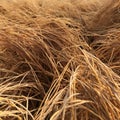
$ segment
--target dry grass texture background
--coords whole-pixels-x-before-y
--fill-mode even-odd
[[[14,0],[10,2],[9,0],[1,0],[0,3],[0,120],[74,120],[120,120],[120,0],[112,0],[108,2],[97,0],[74,0]]]

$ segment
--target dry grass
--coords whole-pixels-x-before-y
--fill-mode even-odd
[[[0,120],[77,120],[120,120],[120,17],[120,1],[118,0],[115,2],[111,0],[110,4],[105,4],[97,0],[90,0],[88,3],[87,0],[51,0],[53,1],[47,0],[13,0],[12,2],[1,0],[0,3]]]

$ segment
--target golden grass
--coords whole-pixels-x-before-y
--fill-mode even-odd
[[[9,0],[3,1],[0,1],[0,120],[77,120],[120,120],[120,30],[119,23],[120,25],[119,10],[120,4],[119,0],[115,2],[111,1],[110,4],[105,4],[97,0],[90,0],[88,3],[87,0],[75,0],[77,1],[69,0],[43,0],[12,0],[10,3]]]

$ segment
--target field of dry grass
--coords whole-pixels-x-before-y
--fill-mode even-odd
[[[0,3],[0,120],[120,120],[120,1],[109,0],[102,0],[103,2],[99,0],[25,0],[1,0]]]

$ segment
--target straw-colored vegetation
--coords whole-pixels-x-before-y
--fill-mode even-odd
[[[11,0],[1,0],[0,3],[0,120],[120,120],[120,0],[111,0],[108,2],[97,0]]]

